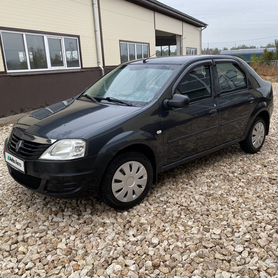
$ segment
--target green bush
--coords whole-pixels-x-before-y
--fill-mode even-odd
[[[251,64],[262,64],[263,62],[263,58],[261,57],[259,57],[255,55],[254,54],[251,58]]]
[[[265,48],[263,55],[261,57],[255,56],[257,55],[252,56],[251,60],[251,64],[258,64],[256,65],[263,64],[271,64],[271,61],[276,60],[278,60],[278,41],[276,41],[276,50],[275,52],[271,52],[266,49]]]
[[[266,49],[265,48],[263,56],[263,60],[266,64],[270,64],[271,61],[275,60],[276,53],[271,52]]]

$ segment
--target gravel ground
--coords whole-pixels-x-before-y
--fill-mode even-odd
[[[236,146],[230,148],[188,164],[177,169],[161,175],[158,184],[142,204],[127,212],[117,212],[94,199],[80,200],[58,200],[33,193],[14,182],[8,174],[3,160],[2,149],[4,139],[10,131],[11,126],[2,126],[0,137],[0,251],[0,277],[18,276],[27,277],[51,276],[60,277],[124,276],[135,277],[142,276],[234,277],[274,277],[277,273],[278,240],[277,225],[277,98],[276,96],[276,109],[272,120],[271,131],[261,152],[255,155],[246,155]]]

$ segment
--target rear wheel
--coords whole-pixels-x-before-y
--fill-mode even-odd
[[[261,118],[257,118],[254,122],[249,131],[247,138],[243,141],[241,143],[241,147],[244,151],[248,153],[253,153],[251,154],[258,152],[262,147],[264,143],[266,135],[266,125],[265,121]]]
[[[140,153],[132,152],[127,152],[129,153],[124,153],[116,157],[109,165],[102,183],[101,190],[102,199],[103,199],[105,203],[114,208],[122,210],[131,208],[141,202],[147,194],[150,188],[153,178],[153,169],[151,164],[147,157]]]

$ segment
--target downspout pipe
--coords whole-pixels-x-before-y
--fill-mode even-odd
[[[97,63],[97,66],[100,68],[102,76],[105,74],[105,73],[102,61],[103,61],[103,58],[101,38],[100,21],[98,4],[98,0],[92,0],[93,7],[94,23],[95,32],[96,44]]]
[[[202,27],[200,33],[200,44],[201,54],[203,54],[203,50],[202,39],[202,32],[207,28],[207,24],[206,26]]]

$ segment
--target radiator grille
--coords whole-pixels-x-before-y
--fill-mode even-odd
[[[39,158],[44,151],[51,145],[49,144],[42,144],[25,140],[22,139],[13,133],[10,138],[9,143],[9,150],[16,155],[22,157],[20,158],[29,159],[35,159]]]

